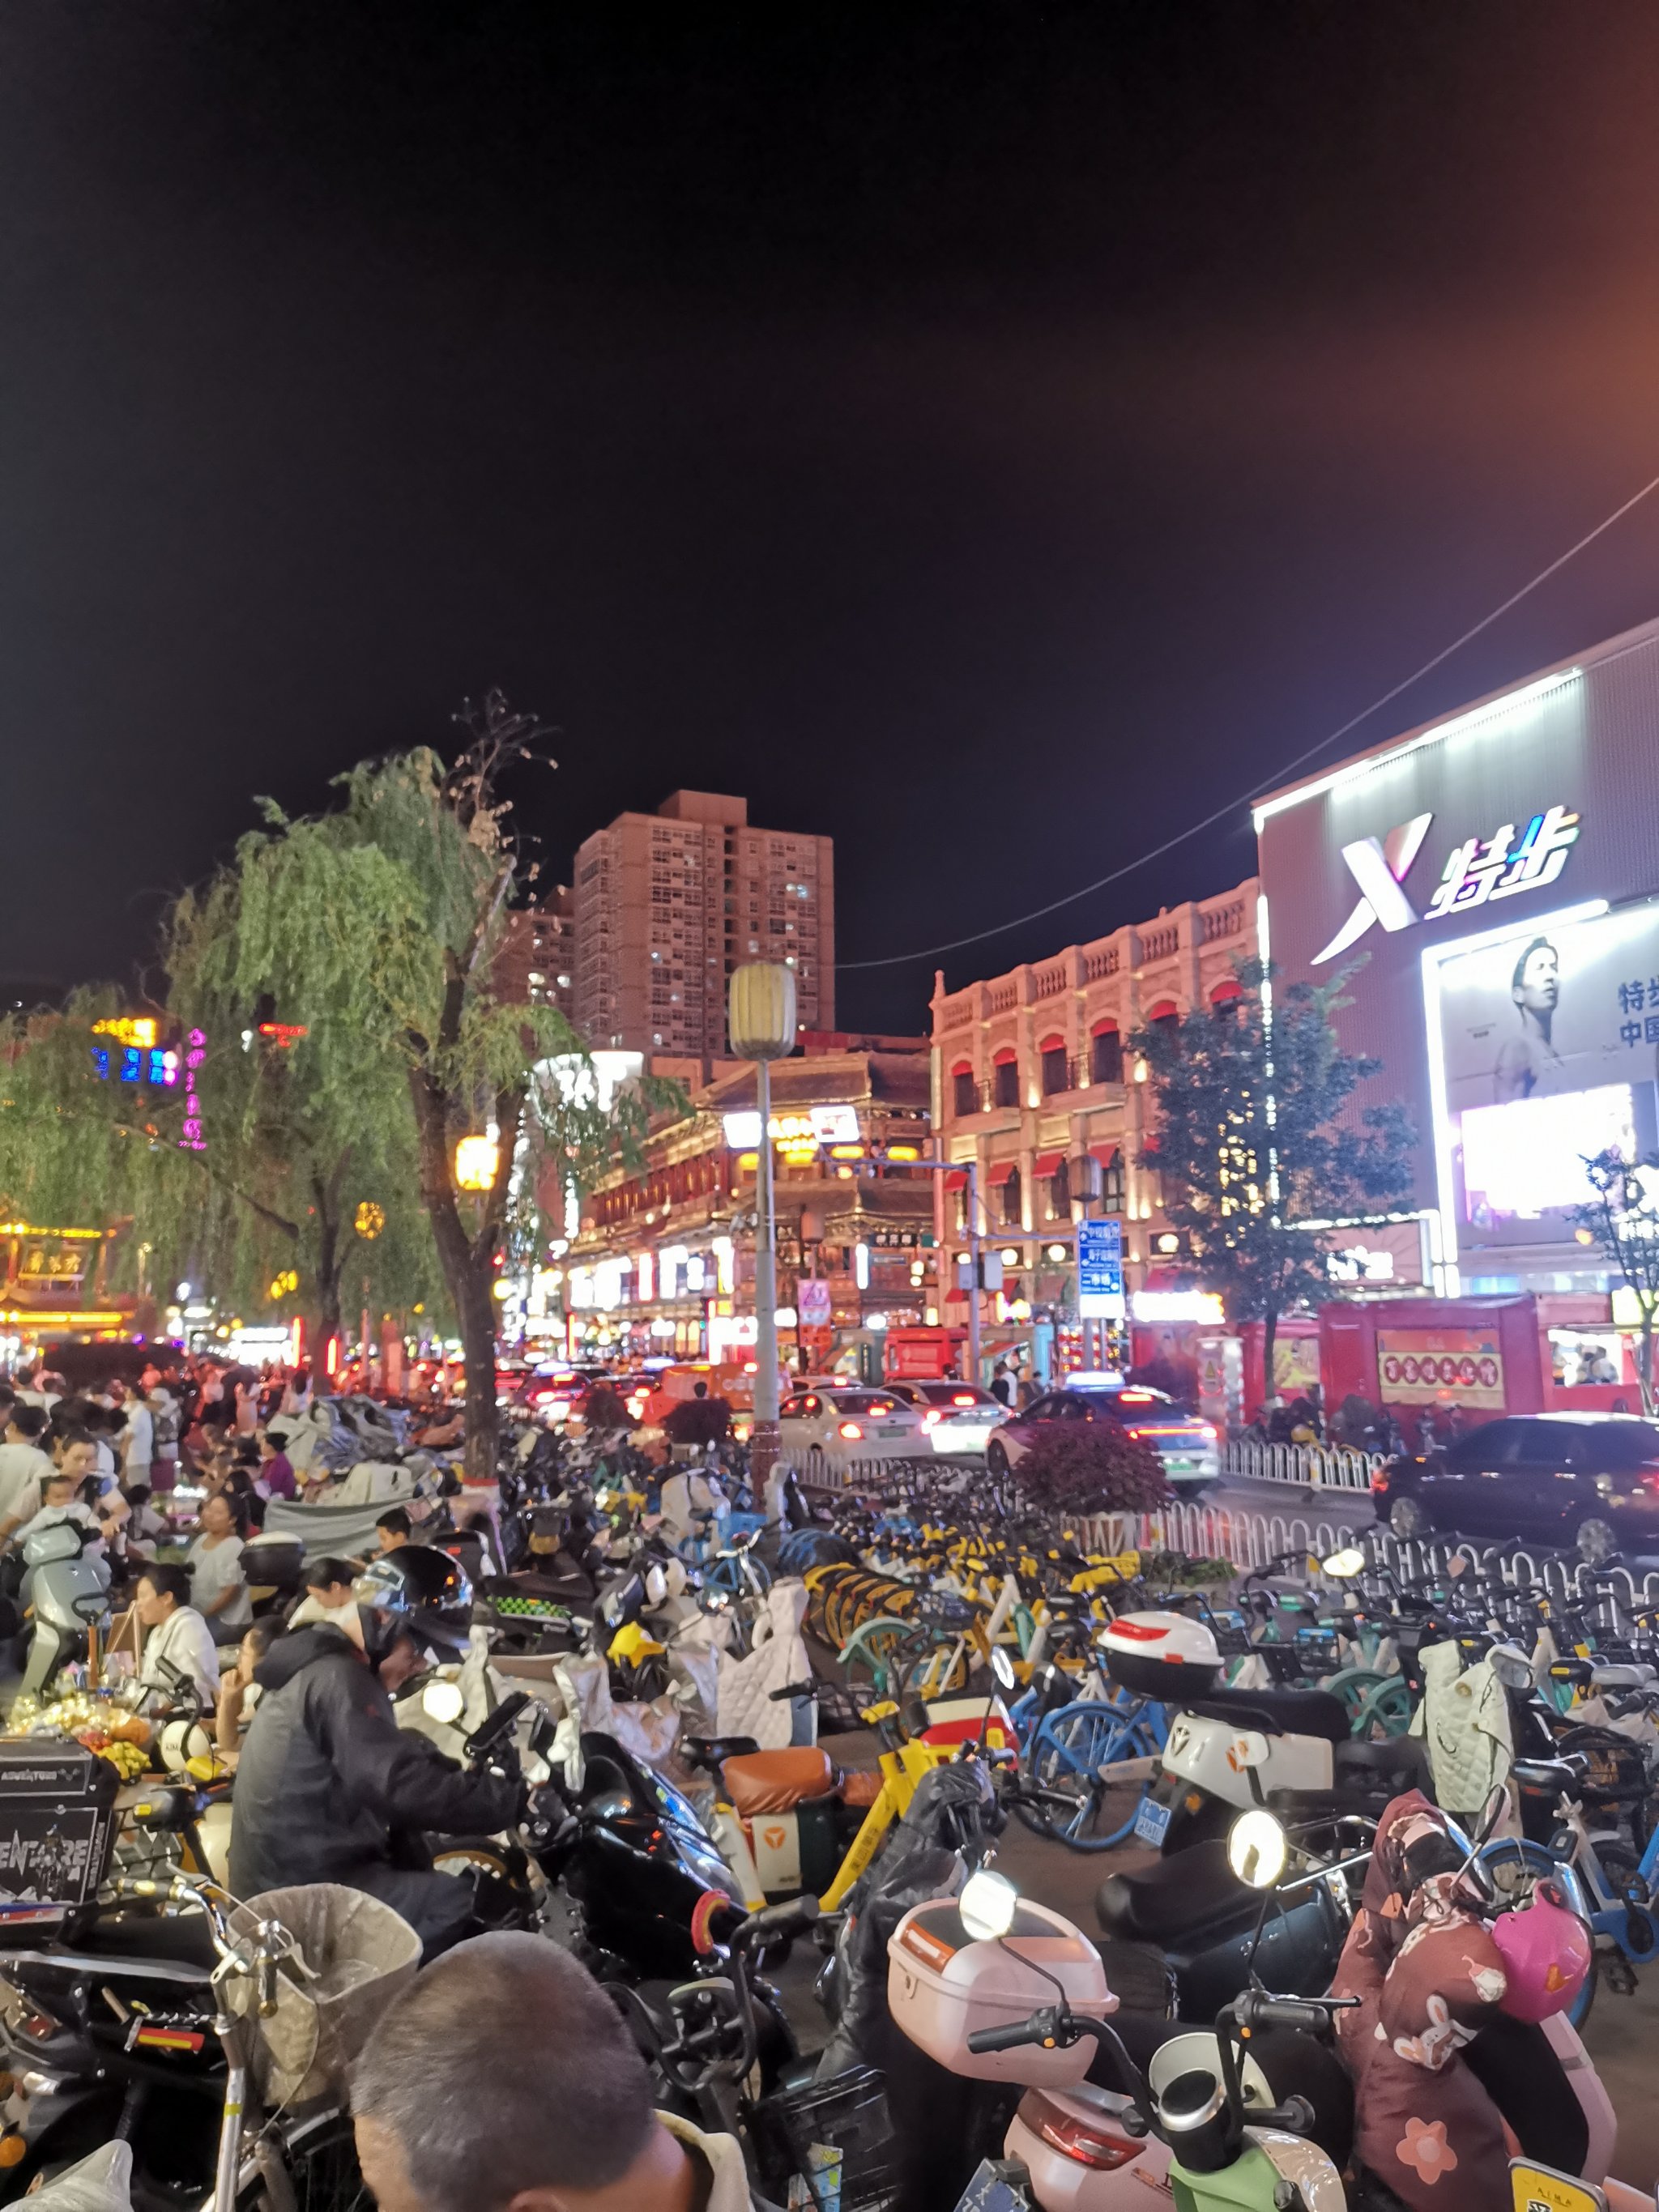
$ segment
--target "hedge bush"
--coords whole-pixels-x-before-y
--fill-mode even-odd
[[[1030,1448],[1012,1465],[1014,1479],[1031,1505],[1071,1513],[1152,1510],[1171,1498],[1159,1457],[1150,1444],[1107,1421],[1042,1424]]]

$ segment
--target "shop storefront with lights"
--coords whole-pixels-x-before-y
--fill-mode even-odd
[[[771,1127],[777,1199],[780,1358],[797,1373],[868,1366],[884,1329],[938,1316],[937,1266],[929,1176],[918,1167],[929,1138],[927,1054],[915,1052],[810,1053],[773,1064]],[[719,1368],[752,1363],[757,1180],[762,1138],[750,1070],[738,1070],[698,1092],[690,1114],[652,1132],[641,1168],[613,1173],[583,1198],[578,1231],[539,1273],[527,1328],[563,1356],[635,1365],[647,1359],[706,1360]]]
[[[1419,1133],[1410,1194],[1388,1219],[1332,1224],[1329,1265],[1349,1316],[1358,1305],[1364,1327],[1328,1319],[1322,1354],[1327,1390],[1356,1389],[1407,1413],[1437,1401],[1480,1413],[1547,1405],[1639,1408],[1628,1294],[1574,1209],[1590,1197],[1584,1159],[1613,1148],[1635,1164],[1659,1150],[1659,627],[1651,623],[1261,799],[1255,809],[1260,863],[1259,940],[1285,981],[1323,983],[1352,967],[1336,1023],[1344,1045],[1382,1062],[1358,1103],[1403,1100]]]

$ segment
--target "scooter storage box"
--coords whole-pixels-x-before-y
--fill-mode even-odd
[[[299,1589],[304,1571],[306,1556],[303,1540],[296,1536],[276,1534],[252,1537],[243,1545],[242,1565],[246,1581],[252,1588],[272,1588],[283,1591]]]
[[[1103,1631],[1097,1641],[1112,1680],[1132,1693],[1173,1705],[1203,1697],[1215,1686],[1222,1674],[1222,1658],[1212,1632],[1205,1624],[1173,1611],[1144,1611],[1119,1616]]]
[[[1098,1953],[1081,1933],[1060,1916],[1022,1898],[1009,1934],[1000,1940],[975,1940],[963,1927],[955,1899],[925,1901],[905,1915],[889,1942],[889,2007],[895,2024],[908,2039],[952,2074],[968,2078],[1038,2086],[1073,2084],[1085,2077],[1097,2045],[1087,2037],[1068,2049],[1046,2050],[1035,2044],[982,2054],[969,2051],[967,2039],[975,2031],[1017,2024],[1055,1999],[1059,1982],[1074,2011],[1100,2020],[1116,2008]]]
[[[49,1739],[0,1740],[0,1937],[9,1924],[30,1923],[75,1910],[94,1899],[108,1870],[116,1824],[112,1808],[120,1778],[113,1764],[74,1742]]]

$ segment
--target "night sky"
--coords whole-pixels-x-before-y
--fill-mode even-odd
[[[842,960],[906,951],[1003,920],[1115,866],[1280,768],[1503,598],[1659,470],[1659,13],[1646,4],[1198,5],[700,8],[419,7],[12,0],[0,13],[0,688],[6,773],[4,976],[55,985],[131,969],[150,950],[158,902],[228,850],[262,790],[305,809],[360,755],[449,737],[448,712],[494,682],[558,725],[561,770],[532,804],[555,873],[590,829],[682,783],[748,793],[753,819],[836,836]],[[1659,496],[1336,756],[1659,612]],[[1254,860],[1243,811],[1073,908],[946,960],[954,984],[1236,882]],[[840,976],[842,1022],[921,1030],[934,962]]]

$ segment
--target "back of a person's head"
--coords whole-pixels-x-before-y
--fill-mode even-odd
[[[416,2191],[434,2212],[501,2212],[521,2191],[592,2191],[612,2185],[627,2172],[649,2141],[654,2118],[649,2076],[620,2014],[585,1966],[543,1937],[504,1932],[477,1938],[448,1953],[403,1989],[381,2018],[353,2071],[352,2111],[395,2141]]]
[[[9,1417],[9,1425],[27,1441],[37,1443],[47,1427],[47,1414],[43,1408],[23,1403],[13,1406]]]
[[[305,1587],[311,1589],[321,1589],[339,1586],[349,1586],[356,1579],[358,1571],[354,1562],[337,1556],[325,1555],[307,1562],[304,1571]]]
[[[413,1527],[410,1515],[402,1507],[393,1507],[379,1515],[375,1523],[376,1528],[392,1534],[406,1537],[412,1535]]]

